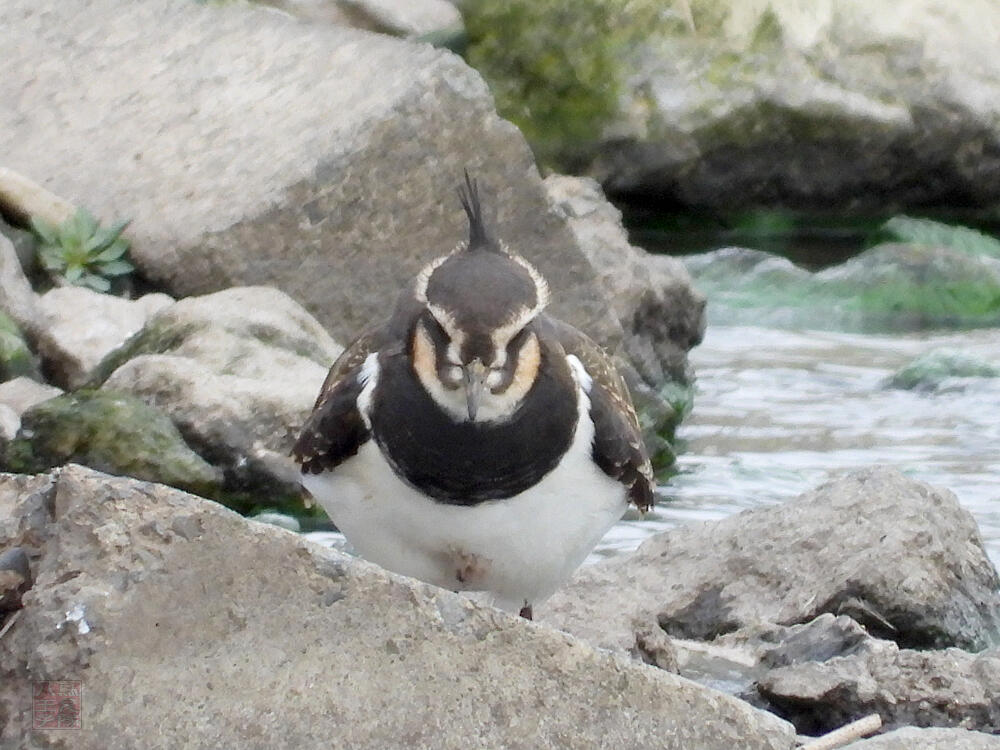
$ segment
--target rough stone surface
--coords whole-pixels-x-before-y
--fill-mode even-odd
[[[551,212],[529,148],[514,126],[498,117],[485,82],[457,56],[430,46],[325,24],[304,24],[282,14],[238,4],[202,4],[169,0],[91,0],[85,4],[54,0],[7,0],[0,8],[6,74],[0,80],[0,106],[0,149],[13,167],[99,216],[131,217],[132,257],[143,274],[178,296],[201,294],[237,285],[272,284],[299,301],[337,337],[347,341],[375,319],[385,316],[399,289],[431,258],[450,251],[467,234],[465,217],[454,191],[467,167],[480,180],[488,218],[511,247],[524,253],[548,277],[554,292],[552,311],[613,348],[621,341],[622,329],[564,218]]]
[[[457,8],[446,0],[258,0],[264,4],[271,5],[305,20],[318,21],[410,38],[425,37],[438,34],[460,34],[463,29],[462,18]]]
[[[630,650],[636,634],[657,625],[673,636],[707,640],[759,621],[785,625],[807,622],[825,612],[850,614],[876,636],[889,637],[906,647],[959,646],[975,650],[1000,641],[1000,579],[985,553],[975,521],[950,492],[907,479],[894,470],[877,467],[849,474],[783,505],[753,510],[716,522],[695,524],[652,537],[631,556],[582,568],[568,585],[555,595],[540,614],[546,622],[602,646]]]
[[[851,209],[935,203],[994,205],[1000,196],[1000,61],[994,53],[1000,37],[1000,8],[991,0],[969,0],[958,5],[947,0],[819,0],[805,5],[798,0],[703,0],[693,3],[695,34],[677,16],[663,28],[638,29],[633,59],[621,60],[626,80],[617,121],[606,130],[605,144],[590,169],[610,190],[651,192],[683,203],[726,208],[766,203],[826,210],[836,205]]]
[[[824,733],[871,713],[878,713],[888,729],[906,726],[952,726],[1000,734],[1000,649],[973,654],[953,648],[937,651],[900,650],[896,644],[885,641],[871,641],[857,653],[820,662],[810,662],[774,669],[758,682],[757,691],[776,713],[792,721],[801,733]]]
[[[299,496],[298,473],[289,456],[290,449],[316,398],[328,369],[342,349],[302,307],[278,290],[262,287],[242,287],[180,301],[154,316],[143,330],[98,367],[97,379],[107,388],[129,392],[168,413],[192,446],[206,459],[225,470],[227,488],[236,491],[274,490]]]
[[[0,550],[35,534],[34,585],[24,596],[22,614],[0,641],[0,742],[14,749],[65,742],[66,732],[29,732],[32,680],[81,679],[87,685],[82,729],[71,737],[73,748],[115,750],[149,745],[260,748],[422,748],[508,747],[513,749],[614,747],[791,750],[796,740],[790,726],[739,701],[670,674],[607,654],[561,633],[474,604],[450,592],[391,575],[367,563],[319,547],[287,531],[247,521],[214,504],[157,485],[111,478],[72,465],[49,477],[3,477],[0,492]]]
[[[78,388],[87,382],[92,370],[107,355],[140,330],[151,316],[175,301],[166,294],[148,294],[134,301],[80,287],[66,286],[50,290],[39,298],[38,347],[54,382],[67,389]]]
[[[6,235],[0,234],[0,309],[12,318],[25,331],[34,331],[38,320],[37,297],[24,273],[13,244]]]
[[[678,259],[666,256],[653,256],[629,244],[619,211],[606,200],[598,183],[590,179],[552,174],[544,180],[552,211],[565,216],[579,246],[593,265],[626,333],[625,348],[646,382],[657,384],[671,381],[688,384],[692,377],[687,361],[687,352],[702,341],[705,329],[705,297],[693,287],[690,275]]]
[[[4,448],[3,465],[6,470],[28,473],[40,472],[65,463],[76,462],[101,470],[159,482],[205,494],[218,490],[222,474],[190,449],[173,423],[163,412],[130,395],[118,392],[81,390],[52,398],[35,405],[21,416],[17,437]]]
[[[9,407],[19,416],[36,404],[62,394],[62,390],[56,387],[38,382],[26,377],[18,377],[0,384],[0,403]]]
[[[844,746],[844,750],[1000,750],[1000,737],[962,729],[946,728],[924,728],[908,727]]]

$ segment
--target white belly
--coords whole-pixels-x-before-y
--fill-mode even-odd
[[[588,413],[590,400],[581,392],[579,422],[572,445],[559,465],[534,486],[510,499],[487,501],[471,507],[436,503],[406,484],[392,471],[374,440],[367,441],[356,455],[329,473],[302,476],[302,483],[317,500],[360,555],[388,569],[452,590],[479,590],[493,592],[497,606],[516,611],[526,604],[537,604],[550,596],[574,571],[626,509],[625,487],[605,474],[592,462],[591,451],[594,429]]]

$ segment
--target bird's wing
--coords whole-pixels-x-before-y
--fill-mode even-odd
[[[303,428],[292,450],[293,457],[301,466],[303,473],[319,473],[333,468],[357,453],[358,449],[370,438],[370,432],[357,406],[357,399],[365,384],[362,372],[363,365],[368,356],[377,351],[385,327],[381,325],[367,330],[357,337],[341,354],[332,366],[324,382],[311,414]]]
[[[605,473],[626,486],[629,500],[641,510],[646,512],[654,503],[654,478],[650,462],[643,442],[641,430],[628,388],[613,362],[604,350],[583,333],[567,324],[552,320],[559,341],[567,355],[576,356],[592,379],[590,391],[590,415],[595,426],[595,434],[592,451],[594,460]]]

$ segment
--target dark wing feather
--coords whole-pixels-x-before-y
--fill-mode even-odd
[[[369,354],[377,350],[379,341],[382,336],[385,324],[381,324],[367,329],[357,336],[344,350],[331,367],[323,383],[314,405],[314,411],[318,409],[346,376],[360,368]]]
[[[626,486],[629,500],[644,512],[654,505],[654,478],[649,458],[643,443],[641,430],[628,388],[613,362],[604,350],[583,333],[569,325],[553,320],[554,328],[559,341],[567,355],[576,355],[593,380],[590,395],[590,414],[595,426],[593,458],[603,471]]]
[[[345,349],[332,366],[324,382],[311,414],[292,450],[292,454],[304,473],[319,473],[333,468],[357,453],[358,449],[371,437],[357,406],[357,399],[363,387],[360,377],[362,365],[369,354],[377,350],[384,328],[380,326],[366,331],[359,336]]]

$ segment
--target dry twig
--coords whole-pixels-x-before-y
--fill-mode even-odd
[[[881,717],[877,714],[871,714],[800,746],[799,750],[833,750],[877,731],[882,725]]]

